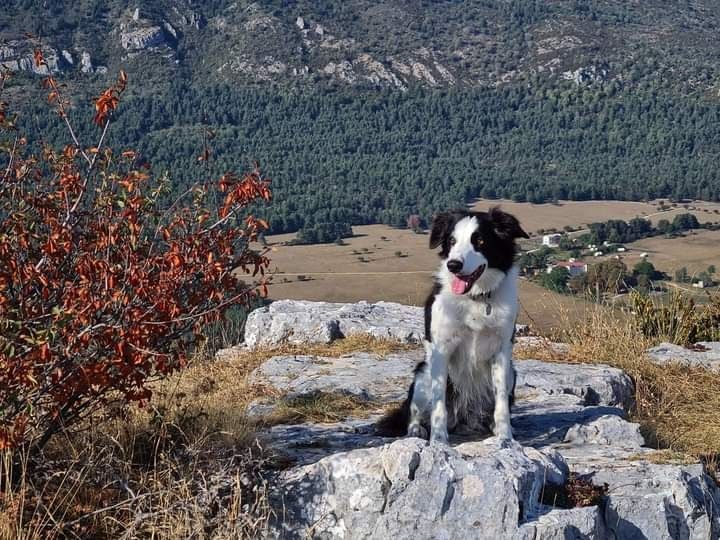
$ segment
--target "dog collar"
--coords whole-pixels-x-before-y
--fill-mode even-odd
[[[472,296],[472,300],[484,303],[486,307],[486,315],[490,315],[492,311],[492,306],[490,300],[492,295],[492,291],[486,291]]]

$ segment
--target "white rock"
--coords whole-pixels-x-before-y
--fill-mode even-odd
[[[632,405],[634,388],[632,381],[622,370],[599,364],[569,364],[531,360],[523,360],[516,362],[517,373],[516,394],[521,395],[530,391],[540,391],[544,393],[562,395],[571,394],[580,398],[583,405],[601,405],[618,406],[628,409]]]
[[[608,492],[605,508],[605,523],[615,538],[679,539],[711,539],[720,538],[720,490],[705,472],[701,463],[687,465],[650,463],[642,458],[643,453],[624,452],[618,448],[601,445],[589,445],[576,449],[563,451],[571,470],[578,474],[587,475],[595,485],[607,484]]]
[[[141,28],[134,30],[121,32],[120,36],[121,40],[121,46],[128,51],[137,51],[159,46],[165,44],[165,38],[162,30],[160,26],[149,26],[151,27]]]
[[[374,354],[361,352],[341,357],[316,357],[304,355],[294,356],[276,356],[266,361],[251,374],[251,381],[262,384],[268,384],[287,395],[309,395],[321,392],[353,395],[361,399],[383,403],[390,403],[404,399],[407,392],[415,365],[424,359],[424,352],[420,350],[393,354],[384,357]]]
[[[356,334],[366,334],[378,338],[410,343],[422,343],[424,334],[424,308],[389,302],[369,303],[365,302],[349,303],[337,303],[288,300],[280,300],[251,312],[248,317],[245,330],[245,344],[251,348],[274,346],[284,343],[329,343],[337,339]]]
[[[411,65],[412,70],[412,74],[415,78],[426,82],[432,86],[437,86],[438,82],[428,67],[424,64],[420,62],[412,62]]]
[[[366,79],[375,84],[388,83],[397,88],[406,89],[406,85],[391,71],[385,67],[382,63],[377,61],[367,54],[361,54],[358,59],[354,62],[355,66],[361,67],[367,72]]]
[[[276,535],[285,538],[302,538],[311,526],[313,538],[511,538],[519,532],[519,523],[538,511],[540,492],[547,478],[546,467],[556,456],[535,460],[517,444],[501,445],[495,438],[454,448],[444,446],[430,446],[418,439],[404,439],[378,448],[357,450],[328,457],[314,464],[293,469],[281,475],[273,500],[285,510]]]
[[[81,55],[81,59],[80,63],[81,67],[81,71],[84,73],[93,73],[93,67],[90,54],[86,51],[83,51]]]
[[[278,345],[282,343],[330,343],[336,339],[356,334],[368,334],[377,338],[391,339],[403,342],[421,343],[423,334],[423,312],[421,308],[386,302],[371,303],[361,302],[353,304],[280,300],[252,312],[248,317],[245,330],[245,342],[249,348]]]
[[[60,72],[60,58],[61,54],[54,48],[47,46],[42,47],[43,56],[45,61],[45,65],[37,66],[34,57],[34,44],[28,40],[12,40],[4,43],[0,47],[0,68],[4,68],[12,71],[24,71],[33,73],[39,75],[47,75]]]
[[[576,444],[599,444],[627,448],[639,448],[646,443],[640,432],[640,424],[628,422],[616,415],[603,415],[596,419],[585,423],[572,426],[565,435],[564,441]]]
[[[516,540],[551,540],[584,539],[595,539],[599,540],[608,538],[603,515],[599,507],[595,506],[567,509],[559,509],[549,508],[535,519],[531,519],[520,525]]]
[[[647,355],[650,359],[659,364],[678,363],[682,365],[710,369],[714,371],[720,371],[720,342],[700,342],[698,347],[706,350],[693,350],[677,345],[670,343],[663,343],[648,350]]]
[[[175,39],[177,39],[178,35],[177,30],[173,27],[171,23],[167,21],[164,21],[163,24],[164,29]]]
[[[582,67],[572,71],[572,70],[564,72],[561,75],[563,79],[573,81],[578,85],[587,84],[594,82],[606,80],[608,74],[607,70],[593,65],[594,66]]]
[[[450,445],[432,445],[415,438],[396,440],[378,435],[375,425],[386,404],[402,400],[412,378],[412,367],[425,356],[421,347],[381,357],[368,353],[353,353],[341,357],[279,356],[270,359],[253,372],[252,380],[289,396],[311,395],[320,392],[354,395],[369,402],[364,413],[335,422],[272,426],[261,433],[266,445],[296,464],[276,476],[271,500],[277,513],[273,536],[285,538],[378,538],[417,539],[456,538],[531,539],[603,538],[720,539],[720,491],[700,464],[652,463],[638,425],[624,420],[633,402],[633,383],[620,369],[594,364],[564,364],[529,360],[517,361],[516,400],[511,412],[515,442],[502,444],[486,434],[459,429],[450,436]],[[256,311],[248,319],[247,346],[288,342],[327,342],[354,331],[417,343],[421,336],[422,309],[388,303],[335,304],[281,301]],[[570,472],[608,490],[600,506],[567,509],[547,507],[539,499],[547,484],[562,485]],[[272,403],[255,404],[252,414],[261,415],[271,412]]]

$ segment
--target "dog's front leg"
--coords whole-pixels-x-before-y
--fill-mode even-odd
[[[502,439],[510,440],[513,438],[510,420],[510,396],[514,382],[514,374],[512,366],[512,344],[509,340],[503,347],[501,351],[494,357],[492,365],[492,377],[495,397],[493,434]]]
[[[446,394],[448,371],[448,364],[451,352],[448,344],[444,343],[432,343],[430,358],[432,400],[431,419],[431,429],[430,444],[444,443],[448,442]]]

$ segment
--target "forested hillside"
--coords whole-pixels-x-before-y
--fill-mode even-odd
[[[12,0],[0,17],[0,63],[27,72],[33,43],[22,35],[25,29],[41,35],[46,57],[56,55],[52,68],[77,98],[75,116],[92,114],[81,107],[122,65],[130,75],[131,90],[110,131],[117,142],[137,147],[157,171],[168,171],[173,193],[210,173],[220,173],[239,157],[249,163],[257,159],[274,182],[275,203],[267,210],[274,233],[333,224],[385,223],[402,226],[410,213],[427,218],[440,207],[457,206],[475,196],[512,198],[516,200],[686,198],[720,200],[720,115],[718,83],[720,13],[713,2],[602,2],[475,1],[407,2],[323,1],[199,2],[166,0],[134,4],[126,1],[45,2]],[[59,122],[49,109],[27,98],[41,78],[28,72],[15,78],[6,96],[23,110],[22,122],[33,132],[52,142]],[[201,150],[204,126],[213,130],[210,172],[194,161]]]

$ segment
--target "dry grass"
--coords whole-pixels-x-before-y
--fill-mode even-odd
[[[580,226],[594,222],[603,222],[610,218],[628,220],[638,216],[648,217],[655,224],[661,219],[673,220],[675,216],[681,213],[693,213],[701,222],[716,221],[720,218],[714,211],[720,209],[720,204],[711,202],[695,201],[689,204],[687,210],[682,204],[660,212],[658,201],[641,202],[623,201],[559,201],[559,203],[547,203],[539,204],[514,202],[509,200],[480,200],[472,204],[473,209],[484,210],[490,206],[498,204],[505,210],[516,215],[528,232],[534,232],[541,228],[546,230],[550,228],[562,229],[565,225]]]
[[[594,485],[588,477],[570,473],[565,483],[561,485],[544,484],[540,499],[542,503],[552,507],[569,509],[596,506],[601,504],[608,491],[608,485],[604,484],[600,486]]]
[[[12,485],[6,481],[0,503],[0,538],[135,538],[140,537],[183,538],[212,536],[222,538],[252,537],[266,526],[270,515],[262,469],[269,458],[255,442],[254,425],[244,415],[245,406],[255,390],[247,383],[247,375],[255,365],[249,356],[211,363],[198,363],[168,380],[156,384],[153,398],[147,407],[118,408],[106,416],[93,418],[77,433],[62,435],[51,443],[39,461],[14,466],[21,478]],[[5,472],[10,475],[12,457],[6,453]]]
[[[681,238],[666,238],[662,236],[657,236],[640,240],[627,244],[628,251],[624,257],[624,261],[630,269],[641,260],[640,254],[647,253],[649,259],[658,270],[665,272],[672,276],[675,270],[681,267],[686,267],[690,275],[694,276],[703,271],[711,264],[717,265],[720,260],[720,231],[714,230],[697,230]],[[697,216],[700,221],[711,220],[709,216]],[[712,220],[718,220],[720,216],[712,214]]]
[[[559,354],[550,346],[540,346],[533,350],[516,352],[519,358],[537,358],[553,361],[606,364],[622,369],[633,378],[636,389],[636,404],[630,416],[641,425],[643,433],[649,446],[695,456],[702,459],[712,468],[720,451],[720,377],[715,373],[699,368],[691,368],[678,365],[658,365],[645,358],[645,350],[661,341],[669,340],[670,336],[659,335],[651,337],[644,335],[629,314],[600,306],[588,311],[585,318],[580,320],[569,319],[552,337],[569,345],[567,353]]]
[[[271,290],[272,298],[338,302],[373,301],[393,301],[413,305],[423,305],[431,287],[432,275],[438,264],[437,251],[428,249],[428,235],[382,225],[367,225],[352,228],[356,236],[344,240],[344,245],[327,244],[286,246],[281,244],[294,238],[294,233],[267,237],[272,246],[272,257],[275,274]],[[533,232],[540,228],[582,227],[589,222],[606,221],[609,217],[628,220],[640,215],[649,216],[654,224],[660,219],[672,219],[679,213],[690,212],[696,214],[701,222],[720,219],[714,212],[720,205],[716,203],[693,202],[687,210],[682,206],[660,213],[656,200],[649,203],[618,201],[563,201],[559,204],[514,203],[510,201],[477,201],[472,207],[483,211],[496,204],[517,216],[526,231]],[[658,269],[671,272],[681,266],[687,266],[691,274],[703,270],[711,263],[717,265],[720,258],[720,231],[697,231],[683,239],[648,238],[630,245],[623,258],[630,268],[639,261],[641,253],[647,251]],[[561,304],[568,309],[580,311],[584,309],[582,300],[554,293],[526,280],[520,280],[521,322],[531,324],[537,331],[546,332],[562,323],[556,316],[556,311],[544,308],[548,302]],[[523,241],[525,248],[537,247],[539,239]]]
[[[41,458],[31,465],[22,457],[5,452],[0,463],[0,540],[60,538],[254,538],[267,528],[271,513],[267,496],[266,471],[282,464],[266,449],[260,447],[255,434],[258,424],[245,416],[246,405],[257,398],[280,398],[271,388],[250,384],[247,376],[268,357],[281,354],[341,355],[360,350],[384,355],[414,347],[364,336],[354,336],[326,345],[286,346],[255,351],[229,350],[212,362],[200,360],[175,376],[155,384],[153,397],[149,406],[110,409],[109,414],[92,418],[76,433],[61,435],[50,444]],[[281,401],[272,421],[335,421],[351,414],[359,414],[375,406],[351,397],[320,395],[312,399]]]
[[[286,355],[335,356],[341,356],[360,351],[376,354],[383,357],[393,353],[416,349],[419,345],[408,343],[401,343],[387,339],[379,339],[366,334],[355,334],[342,339],[336,340],[329,344],[291,344],[287,343],[274,347],[262,348],[252,351],[245,351],[237,348],[237,358],[245,364],[256,366],[273,356]]]
[[[312,395],[280,400],[274,410],[262,419],[263,425],[296,424],[308,422],[322,423],[343,421],[349,417],[362,418],[369,416],[372,412],[377,412],[381,406],[371,401],[363,400],[352,395],[319,392]]]
[[[655,300],[647,296],[634,292],[630,295],[634,321],[638,329],[644,336],[653,337],[661,337],[666,341],[686,346],[690,346],[701,341],[713,341],[720,340],[720,296],[708,295],[706,304],[696,305],[694,299],[674,289],[666,302]]]
[[[627,458],[630,461],[646,461],[655,464],[663,464],[686,465],[697,463],[697,459],[683,453],[667,449],[662,450],[657,450],[650,453],[645,452],[633,455]]]

